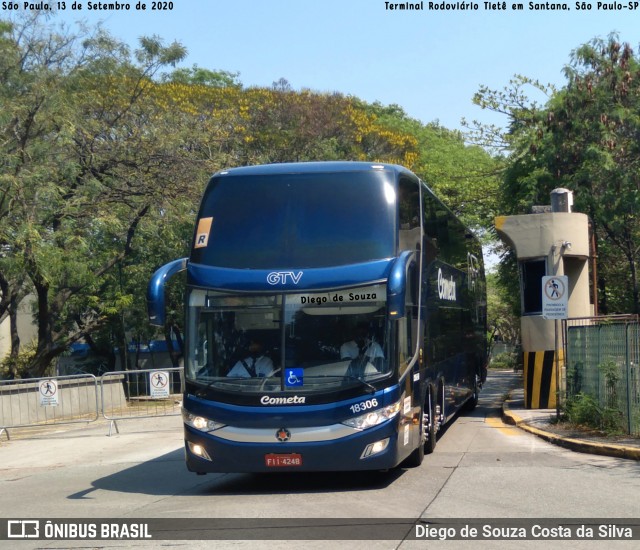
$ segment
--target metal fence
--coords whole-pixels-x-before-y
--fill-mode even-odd
[[[9,438],[8,428],[14,428],[95,421],[98,417],[97,382],[95,376],[82,374],[57,378],[39,378],[5,381],[0,381],[0,434],[6,433]]]
[[[180,414],[182,401],[183,381],[183,367],[158,370],[154,369],[148,369],[132,371],[122,371],[106,373],[100,377],[101,398],[103,404],[102,411],[103,417],[110,421],[109,436],[114,426],[118,430],[116,421],[134,418],[139,418],[174,415]]]
[[[180,415],[182,395],[184,386],[183,367],[113,372],[106,373],[99,378],[89,374],[14,380],[0,380],[0,436],[5,435],[10,438],[10,429],[41,427],[62,424],[94,422],[101,417],[110,421],[109,436],[114,426],[118,430],[116,421],[134,418]]]
[[[564,384],[567,400],[587,396],[596,413],[600,415],[607,428],[616,431],[624,431],[631,435],[640,436],[640,327],[637,316],[613,316],[565,320],[564,327],[566,367]]]

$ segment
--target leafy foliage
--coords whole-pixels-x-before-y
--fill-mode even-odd
[[[0,206],[0,320],[9,317],[12,329],[11,365],[23,364],[30,375],[41,375],[70,344],[82,339],[114,365],[114,346],[124,349],[131,338],[142,342],[154,336],[145,318],[145,288],[152,270],[171,259],[186,256],[203,184],[212,172],[230,166],[274,162],[344,159],[404,164],[424,178],[469,225],[487,232],[495,214],[498,162],[480,148],[466,146],[459,133],[411,119],[397,106],[368,105],[354,97],[295,90],[282,78],[270,88],[243,88],[237,74],[196,67],[175,69],[187,52],[177,43],[166,45],[157,37],[143,37],[135,52],[97,27],[92,34],[77,35],[48,25],[44,17],[29,14],[13,21],[0,21]],[[20,355],[22,346],[17,330],[17,309],[29,294],[38,335],[33,353]],[[169,321],[165,334],[181,334],[182,288],[178,282],[169,289]]]
[[[509,285],[500,282],[500,277],[497,273],[492,273],[487,276],[487,310],[489,325],[489,335],[491,340],[495,339],[510,345],[514,346],[518,344],[520,339],[520,330],[519,299],[514,304],[513,296],[519,297],[519,290],[510,290]],[[516,276],[515,283],[517,284],[518,280]]]
[[[630,45],[619,43],[617,35],[611,35],[607,40],[595,39],[575,50],[565,71],[567,85],[559,91],[522,77],[515,78],[506,90],[499,93],[482,87],[475,100],[482,107],[506,114],[509,118],[509,130],[500,137],[489,129],[475,135],[487,145],[501,144],[509,153],[502,182],[503,214],[527,213],[533,204],[547,204],[550,190],[564,186],[575,192],[575,209],[589,214],[597,240],[600,312],[640,312],[640,291],[638,281],[640,222],[636,214],[640,205],[640,62]],[[523,92],[526,87],[547,98],[544,107],[529,100]]]
[[[162,188],[167,182],[167,145],[158,129],[150,126],[155,106],[144,103],[151,76],[163,65],[179,60],[185,52],[178,44],[165,47],[156,39],[143,39],[134,64],[128,49],[100,31],[80,43],[78,36],[59,34],[42,25],[37,15],[12,26],[4,25],[2,42],[8,55],[4,56],[0,89],[4,107],[0,126],[2,163],[0,201],[0,243],[4,249],[0,270],[9,298],[28,291],[35,296],[34,316],[37,324],[37,348],[31,366],[33,374],[42,374],[51,362],[70,344],[103,324],[113,310],[128,306],[127,297],[108,293],[108,274],[129,255],[141,220],[166,199]],[[19,340],[12,347],[12,356],[19,354]]]
[[[574,396],[570,397],[565,405],[563,413],[563,418],[570,423],[595,429],[614,435],[624,433],[623,422],[623,417],[621,413],[617,408],[608,406],[602,406],[595,397],[581,392]]]

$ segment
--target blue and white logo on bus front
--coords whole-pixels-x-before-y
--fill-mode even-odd
[[[306,403],[306,397],[297,395],[284,397],[276,397],[267,395],[263,395],[259,401],[261,405],[278,406],[304,404]]]
[[[276,271],[270,272],[267,276],[267,282],[271,285],[285,285],[289,283],[298,284],[303,274],[303,271],[294,272],[292,271]]]
[[[300,368],[286,368],[285,371],[285,386],[292,387],[303,386],[303,379],[304,369]]]

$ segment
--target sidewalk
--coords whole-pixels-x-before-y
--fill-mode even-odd
[[[607,436],[598,432],[579,429],[560,423],[556,423],[557,413],[555,409],[524,409],[524,390],[520,388],[512,391],[509,400],[505,401],[502,408],[502,416],[505,423],[516,426],[526,431],[536,435],[549,442],[577,452],[637,460],[640,460],[640,439],[627,436]]]

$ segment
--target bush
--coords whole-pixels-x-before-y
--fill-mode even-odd
[[[29,378],[29,367],[35,355],[35,345],[29,345],[23,347],[17,356],[7,356],[0,361],[0,378],[6,379],[21,378]]]
[[[496,369],[500,369],[521,370],[520,354],[516,352],[506,352],[497,355],[491,359],[490,363],[490,367]]]
[[[597,399],[590,395],[581,392],[576,395],[569,398],[565,404],[564,413],[564,419],[573,424],[581,426],[585,426],[603,431],[610,434],[618,434],[624,432],[623,423],[624,420],[623,415],[618,409],[611,407],[601,407]]]
[[[565,405],[564,414],[567,421],[577,425],[586,425],[594,427],[598,427],[598,420],[602,414],[597,400],[592,396],[581,392],[568,399]]]

